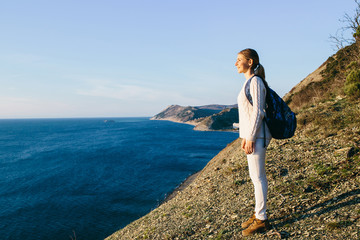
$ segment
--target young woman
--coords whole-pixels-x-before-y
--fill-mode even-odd
[[[265,77],[265,70],[259,61],[259,57],[256,51],[252,49],[246,49],[238,53],[237,60],[235,64],[239,73],[244,73],[246,80],[237,98],[239,113],[239,130],[240,136],[243,140],[241,146],[247,155],[248,164],[250,177],[253,183],[255,191],[255,209],[254,213],[246,222],[242,223],[243,230],[242,232],[243,236],[247,236],[259,232],[265,231],[269,229],[269,225],[266,213],[266,207],[268,184],[265,171],[265,162],[266,148],[271,139],[271,134],[264,120],[265,112],[266,84]],[[252,103],[247,99],[246,91],[251,95]]]

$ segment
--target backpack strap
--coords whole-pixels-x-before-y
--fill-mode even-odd
[[[247,82],[245,86],[245,94],[247,98],[251,105],[253,105],[252,97],[250,93],[250,84],[252,79],[255,75],[251,77]]]
[[[250,93],[250,86],[251,80],[257,75],[255,75],[251,77],[247,82],[245,86],[245,94],[247,98],[251,105],[253,105],[252,97]],[[264,148],[266,148],[266,138],[265,123],[265,119],[262,119],[263,123],[264,140]],[[262,78],[261,79],[262,81]]]

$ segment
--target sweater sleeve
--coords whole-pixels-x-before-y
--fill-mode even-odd
[[[245,138],[250,141],[255,141],[257,136],[256,135],[262,123],[262,120],[264,116],[265,99],[266,91],[263,81],[258,77],[254,77],[250,84],[250,93],[252,97],[253,101],[253,105],[252,110],[250,113],[250,121],[248,133],[249,135]]]

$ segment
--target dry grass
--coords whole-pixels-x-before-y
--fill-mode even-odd
[[[325,101],[339,95],[344,95],[344,91],[343,89],[347,74],[350,70],[359,65],[360,61],[359,54],[360,50],[358,45],[354,44],[340,50],[333,56],[328,58],[326,62],[321,67],[311,74],[291,90],[283,99],[289,104],[290,108],[297,112],[300,109],[309,104],[317,104],[318,102]]]
[[[298,124],[298,128],[305,130],[306,134],[309,136],[320,135],[324,137],[328,137],[337,134],[338,132],[346,127],[353,127],[360,126],[360,101],[358,100],[353,101],[347,98],[337,97],[314,105],[306,106],[299,110],[297,116]]]

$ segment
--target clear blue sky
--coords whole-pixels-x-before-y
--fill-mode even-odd
[[[196,106],[210,104],[234,104],[245,77],[238,74],[234,65],[237,53],[247,47],[256,49],[265,68],[268,82],[282,96],[323,63],[334,51],[329,39],[329,34],[334,34],[341,24],[338,20],[346,13],[352,14],[355,7],[354,0],[308,0],[296,1],[276,0],[272,1],[262,0],[255,1],[231,0],[106,0],[102,1],[86,0],[16,0],[0,2],[0,118],[85,117],[111,117],[152,116],[171,104]]]

